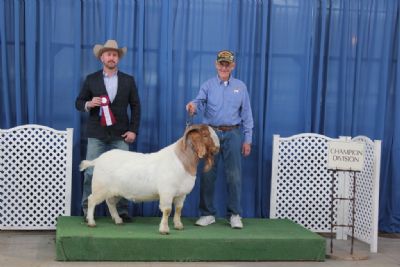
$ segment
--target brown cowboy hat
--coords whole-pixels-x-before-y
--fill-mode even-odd
[[[126,47],[120,48],[118,48],[118,45],[116,41],[114,40],[107,40],[104,45],[100,44],[96,44],[93,49],[94,55],[98,58],[100,58],[103,52],[110,50],[113,50],[118,52],[119,56],[119,58],[122,58],[125,54],[127,52],[127,48]]]

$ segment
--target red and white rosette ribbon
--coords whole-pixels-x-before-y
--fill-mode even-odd
[[[102,95],[101,97],[100,95],[101,101],[101,125],[104,126],[110,126],[114,124],[115,124],[116,121],[114,116],[109,106],[110,105],[110,101],[108,95]]]

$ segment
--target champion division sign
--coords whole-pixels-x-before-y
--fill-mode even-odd
[[[327,168],[330,169],[336,170],[357,171],[361,171],[363,167],[364,161],[365,151],[364,144],[355,142],[343,141],[329,141],[328,144],[328,164]]]

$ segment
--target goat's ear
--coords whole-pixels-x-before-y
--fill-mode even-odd
[[[188,140],[188,136],[189,137],[191,133],[198,132],[200,131],[200,126],[198,125],[193,125],[189,127],[185,130],[185,132],[183,138],[183,148],[185,151]]]
[[[204,169],[204,172],[208,172],[210,170],[214,163],[214,159],[213,156],[208,156],[207,158],[206,156],[205,163],[203,171]]]

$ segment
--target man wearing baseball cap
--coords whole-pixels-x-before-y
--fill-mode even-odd
[[[243,224],[241,218],[242,211],[241,204],[241,181],[242,177],[241,160],[241,155],[246,156],[250,155],[252,139],[253,120],[248,91],[246,85],[241,81],[232,76],[232,72],[235,67],[235,56],[231,51],[223,50],[218,53],[216,58],[215,65],[217,72],[216,76],[203,83],[196,98],[187,104],[186,108],[190,115],[196,114],[198,112],[203,112],[203,123],[210,125],[218,135],[220,143],[220,152],[216,155],[214,167],[206,173],[200,172],[200,213],[201,217],[196,221],[196,225],[202,226],[206,226],[215,222],[216,210],[213,203],[214,199],[215,183],[217,177],[218,163],[220,159],[223,161],[224,171],[227,184],[227,191],[228,195],[227,204],[227,214],[231,227],[237,229],[243,228]]]
[[[95,159],[103,153],[112,149],[116,149],[129,150],[129,144],[134,142],[138,133],[140,121],[140,102],[134,77],[118,70],[118,62],[127,53],[127,47],[119,48],[116,40],[107,40],[105,44],[98,44],[94,46],[93,50],[95,57],[101,61],[103,65],[102,69],[87,76],[82,87],[79,95],[76,100],[75,105],[78,110],[89,114],[86,126],[86,134],[88,139],[87,148],[86,159],[91,160]],[[93,171],[93,166],[85,170],[83,187],[82,206],[85,220],[87,213],[87,203],[88,197],[91,193],[91,187]],[[117,205],[118,212],[125,223],[131,221],[128,211],[128,201],[122,198]],[[128,106],[130,109],[130,120],[127,113]]]

